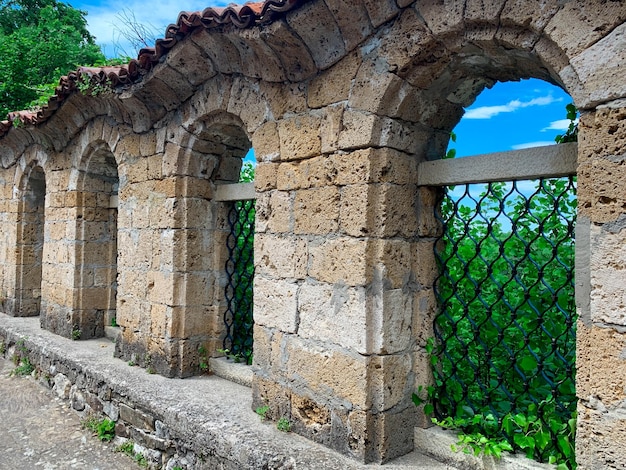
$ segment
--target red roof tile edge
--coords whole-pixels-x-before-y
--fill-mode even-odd
[[[154,47],[144,48],[139,51],[137,59],[131,60],[128,64],[120,66],[92,67],[81,67],[60,78],[55,94],[49,99],[47,104],[37,111],[17,111],[9,113],[6,120],[0,122],[0,137],[4,136],[13,127],[20,127],[24,125],[35,125],[44,122],[57,111],[65,99],[80,89],[78,84],[82,81],[97,85],[108,85],[115,87],[134,83],[153,67],[174,45],[199,28],[212,29],[227,24],[231,24],[240,29],[250,28],[256,25],[270,23],[279,15],[295,8],[309,0],[267,0],[259,2],[248,2],[242,5],[231,4],[226,7],[209,7],[200,12],[180,12],[176,23],[167,26],[164,39],[157,39]]]

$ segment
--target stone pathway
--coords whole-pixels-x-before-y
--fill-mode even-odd
[[[79,416],[68,408],[68,404],[38,383],[31,377],[8,377],[14,367],[12,363],[0,357],[0,469],[19,469],[66,470],[70,469],[91,470],[128,470],[141,468],[125,454],[114,452],[115,446],[100,441],[81,425]]]

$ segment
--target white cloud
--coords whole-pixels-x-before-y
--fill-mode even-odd
[[[551,104],[555,102],[562,101],[562,97],[557,99],[550,95],[546,96],[538,97],[526,102],[518,100],[514,100],[504,105],[484,106],[467,110],[463,117],[465,119],[489,119],[500,114],[505,113],[513,112],[519,109],[535,106],[543,106]]]
[[[555,145],[555,141],[533,141],[535,142],[530,142],[512,145],[511,148],[515,150],[519,150],[528,148],[546,146],[551,145]]]
[[[174,0],[156,0],[147,8],[144,0],[131,0],[126,2],[117,0],[98,6],[79,6],[78,8],[88,11],[87,19],[89,32],[96,38],[96,43],[101,46],[108,57],[118,55],[119,49],[123,49],[132,56],[136,56],[136,51],[132,50],[128,41],[120,37],[119,28],[125,28],[120,22],[119,14],[125,11],[134,13],[136,20],[155,30],[157,38],[164,37],[166,28],[169,24],[176,23],[180,11],[201,11],[206,8],[207,4],[206,0],[191,0],[186,3]],[[214,0],[211,6],[225,6],[230,2],[227,0]]]
[[[568,119],[560,119],[562,120],[553,121],[546,127],[541,130],[541,132],[549,131],[550,130],[565,131],[567,130],[569,126],[571,121]],[[578,120],[578,119],[574,120],[577,124]]]

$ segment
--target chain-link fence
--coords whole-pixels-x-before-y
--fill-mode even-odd
[[[443,233],[436,245],[436,257],[440,271],[435,287],[440,309],[434,323],[435,338],[433,356],[435,382],[433,401],[436,419],[445,419],[469,433],[505,437],[512,446],[541,461],[573,460],[576,403],[575,378],[574,228],[576,211],[575,176],[562,178],[461,185],[446,188],[444,198],[436,213],[443,226]]]
[[[228,215],[228,220],[230,232],[227,238],[228,259],[226,265],[227,283],[225,293],[227,309],[224,315],[226,330],[223,346],[228,355],[238,361],[248,364],[252,364],[253,344],[253,284],[254,270],[253,247],[254,237],[255,203],[253,199],[233,202]]]

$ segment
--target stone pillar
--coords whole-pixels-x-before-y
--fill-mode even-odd
[[[222,279],[220,274],[224,267],[222,247],[225,237],[220,227],[224,225],[222,206],[213,200],[214,184],[210,177],[217,178],[222,168],[230,165],[237,176],[241,161],[239,157],[233,166],[228,158],[202,152],[193,148],[185,148],[173,143],[167,143],[153,155],[123,164],[121,173],[125,175],[119,198],[119,280],[117,320],[122,330],[121,341],[117,344],[116,355],[166,376],[189,376],[199,372],[199,350],[202,346],[209,354],[219,347],[223,328],[221,320]]]
[[[577,373],[578,419],[576,443],[577,461],[580,469],[614,469],[626,467],[626,391],[626,314],[625,299],[626,271],[626,172],[624,165],[626,150],[626,108],[623,103],[615,102],[582,114],[580,121],[578,187],[579,212],[576,237],[577,258],[576,273],[577,303],[579,315],[577,335]]]
[[[257,202],[257,233],[255,239],[255,315],[253,407],[269,405],[268,418],[288,418],[296,432],[365,462],[382,462],[413,450],[413,429],[417,421],[417,411],[410,399],[419,366],[413,329],[420,323],[412,315],[428,300],[428,289],[421,284],[431,274],[421,258],[428,259],[432,266],[431,244],[421,242],[415,158],[406,152],[389,148],[348,149],[388,138],[391,121],[364,113],[343,114],[344,125],[331,125],[341,113],[335,106],[319,113],[286,118],[276,124],[280,145],[280,161],[270,154],[269,160],[261,153],[255,182],[261,193]],[[322,153],[322,142],[333,142],[347,150],[331,149]],[[395,143],[415,137],[411,132],[394,134]]]
[[[13,171],[9,170],[3,170],[3,177],[0,181],[0,225],[0,299],[2,311],[10,315],[14,315],[15,309],[16,287],[16,278],[19,254],[17,248],[17,229],[19,222],[19,201],[13,197],[14,191],[13,179],[15,172],[15,167]]]
[[[60,335],[71,338],[75,319],[73,313],[76,302],[75,279],[76,254],[75,243],[77,236],[76,232],[77,208],[77,193],[68,191],[70,176],[70,169],[59,169],[46,172],[46,224],[44,238],[42,277],[41,309],[40,320],[42,328],[46,329]]]

